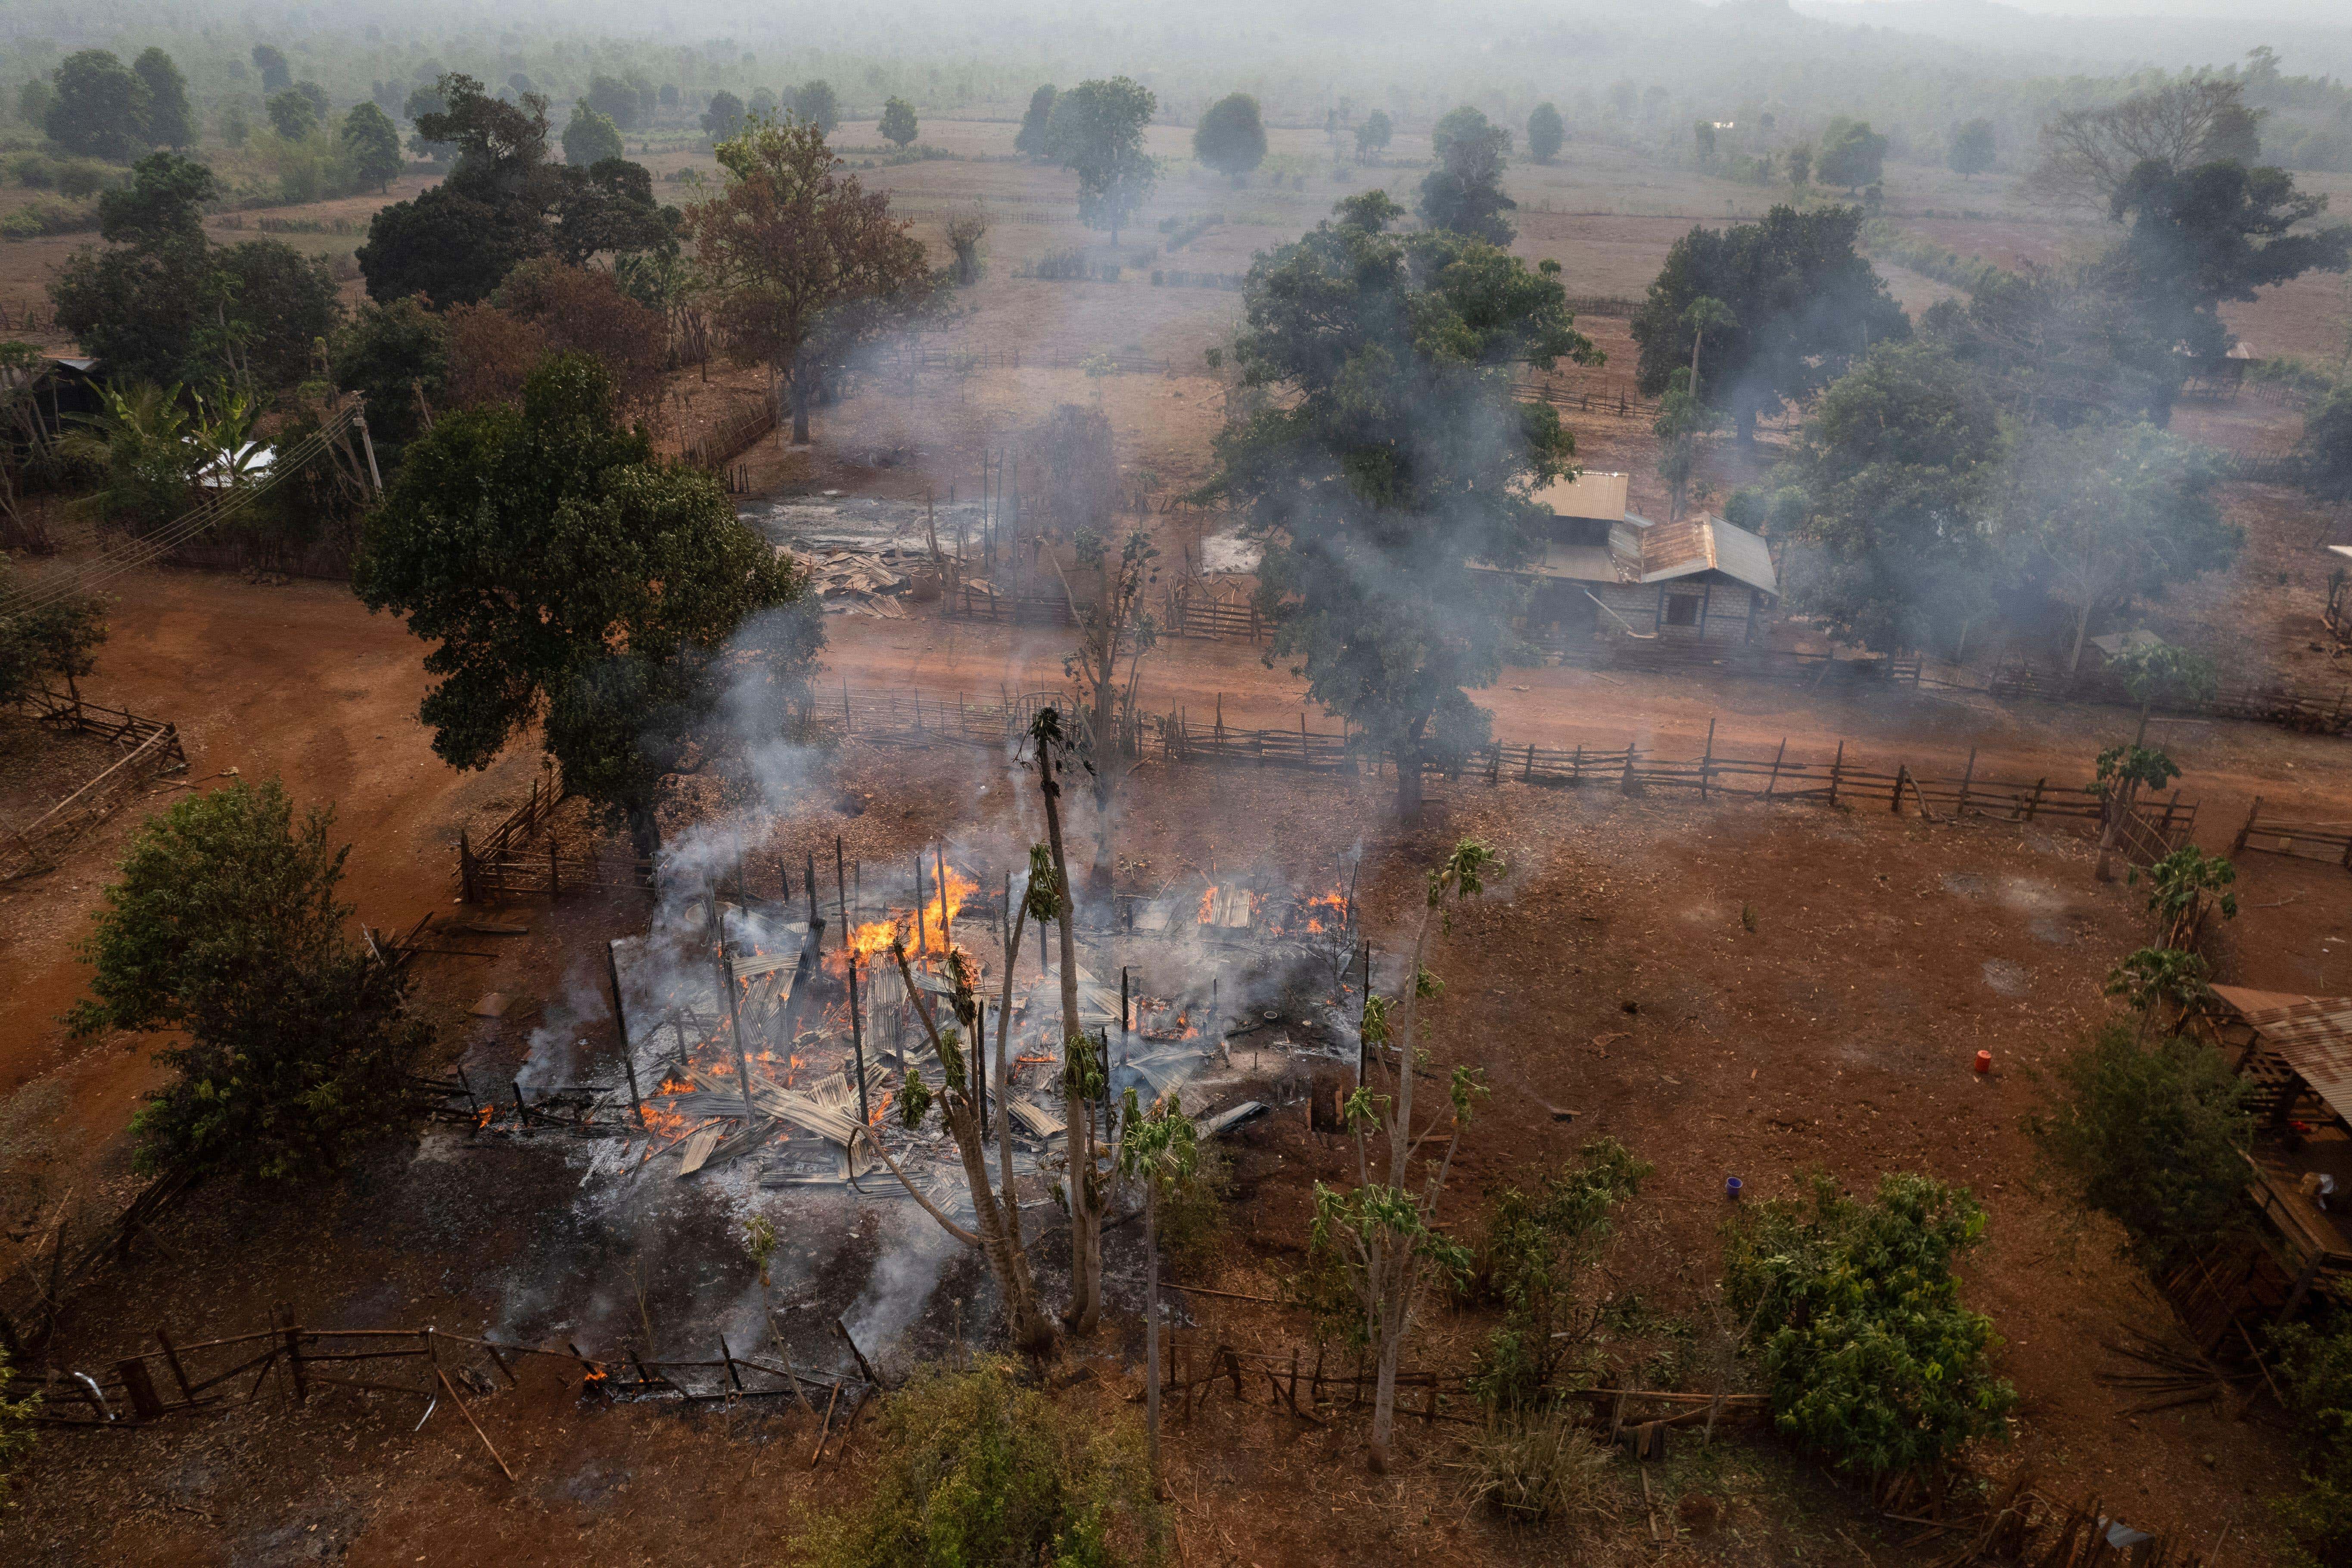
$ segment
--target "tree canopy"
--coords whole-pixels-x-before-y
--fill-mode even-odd
[[[1874,343],[1909,336],[1909,321],[1855,245],[1862,216],[1858,209],[1837,207],[1806,211],[1775,205],[1762,222],[1717,229],[1696,226],[1672,246],[1666,261],[1630,326],[1641,351],[1636,381],[1645,396],[1662,395],[1674,370],[1690,362],[1696,331],[1690,310],[1701,299],[1712,298],[1727,306],[1737,324],[1708,335],[1705,400],[1730,415],[1742,442],[1751,439],[1755,419],[1820,391]]]
[[[277,134],[289,142],[306,139],[318,129],[320,121],[316,106],[309,96],[297,90],[289,89],[270,98],[264,108]]]
[[[1129,78],[1088,80],[1054,98],[1046,145],[1050,156],[1077,175],[1079,216],[1087,226],[1109,231],[1116,245],[1118,231],[1142,206],[1157,180],[1157,162],[1143,151],[1143,132],[1158,108],[1156,95]]]
[[[138,56],[131,68],[146,89],[145,139],[148,144],[184,150],[195,142],[194,116],[187,94],[185,79],[170,55],[158,47],[149,47]]]
[[[912,143],[920,132],[914,107],[905,99],[894,96],[887,100],[877,123],[877,130],[884,138],[902,149]]]
[[[404,616],[412,633],[434,644],[425,666],[436,681],[419,709],[439,757],[457,768],[481,768],[536,723],[567,787],[628,825],[643,853],[656,844],[654,811],[661,778],[684,765],[730,679],[802,685],[821,637],[811,618],[791,611],[802,587],[774,550],[739,521],[714,475],[656,458],[646,434],[620,427],[611,376],[592,356],[552,357],[530,377],[521,405],[447,413],[410,447],[380,509],[370,517],[353,584],[363,604]]]
[[[1995,132],[1990,120],[1977,118],[1955,127],[1952,132],[1948,155],[1948,165],[1952,171],[1969,178],[1990,169],[1995,162]]]
[[[1931,343],[1891,342],[1877,347],[1822,395],[1783,474],[1803,500],[1797,531],[1815,551],[1790,559],[1790,596],[1841,638],[1879,650],[1944,645],[1990,607],[1990,542],[1986,506],[2004,450],[1995,405],[1973,370]]]
[[[1416,212],[1426,225],[1472,237],[1496,246],[1509,245],[1517,230],[1502,215],[1517,205],[1502,192],[1500,182],[1511,143],[1510,132],[1490,123],[1481,110],[1465,104],[1440,119],[1431,135],[1437,165],[1422,182]]]
[[[371,297],[382,301],[420,292],[438,304],[472,303],[489,294],[521,261],[548,253],[576,262],[601,252],[661,252],[676,247],[675,216],[654,199],[650,176],[642,166],[613,156],[584,166],[555,163],[549,154],[546,102],[533,94],[512,105],[485,93],[479,81],[454,73],[438,79],[436,94],[447,107],[425,112],[416,121],[418,134],[428,142],[455,149],[457,162],[441,183],[415,198],[380,208],[357,255]]]
[[[1528,153],[1538,163],[1549,163],[1559,153],[1566,140],[1565,125],[1557,107],[1548,100],[1539,104],[1531,111],[1527,127]]]
[[[1384,110],[1375,110],[1356,128],[1355,138],[1357,155],[1360,162],[1368,161],[1385,150],[1391,141],[1393,132],[1391,118]]]
[[[223,248],[211,244],[201,228],[201,205],[215,194],[214,175],[204,166],[176,153],[157,151],[136,163],[128,186],[106,193],[100,205],[100,233],[110,248],[81,251],[63,266],[49,288],[60,325],[72,331],[85,353],[105,361],[110,375],[166,384],[245,380],[258,389],[291,386],[306,375],[312,344],[331,331],[341,310],[324,258],[306,258],[282,242],[262,238]]]
[[[1388,234],[1399,209],[1377,190],[1341,203],[1338,217],[1255,262],[1244,292],[1245,326],[1234,347],[1246,386],[1270,395],[1249,417],[1218,434],[1215,491],[1235,506],[1265,545],[1260,598],[1278,626],[1273,657],[1292,658],[1314,700],[1397,752],[1405,805],[1416,801],[1422,758],[1483,742],[1486,717],[1464,690],[1489,683],[1500,668],[1502,608],[1471,560],[1509,564],[1525,557],[1539,511],[1532,491],[1569,470],[1574,441],[1549,405],[1515,402],[1508,389],[1514,366],[1601,358],[1573,323],[1555,268],[1538,272],[1486,242],[1444,230]]]
[[[1213,103],[1202,116],[1192,138],[1193,153],[1200,162],[1240,182],[1264,161],[1267,148],[1267,139],[1256,99],[1237,91]]]
[[[829,136],[840,122],[841,113],[837,96],[830,82],[821,79],[813,79],[793,90],[791,101],[792,113],[798,119],[815,126],[821,134]]]
[[[2352,226],[2306,226],[2328,206],[2326,195],[2299,191],[2286,171],[2221,160],[2180,169],[2151,158],[2133,167],[2111,199],[2110,214],[2128,226],[2112,258],[2120,287],[2162,333],[2200,358],[2220,359],[2230,342],[2217,309],[2225,300],[2253,300],[2260,287],[2287,281],[2308,270],[2344,271],[2352,261]]]
[[[712,94],[698,122],[706,135],[714,144],[730,140],[740,133],[747,112],[744,101],[737,94],[722,89]]]
[[[374,102],[363,101],[354,106],[346,115],[341,130],[342,149],[357,179],[383,192],[404,169],[404,163],[397,130],[389,117]]]
[[[44,128],[48,137],[68,152],[124,163],[152,144],[148,136],[150,93],[145,82],[110,51],[88,48],[67,57],[54,74],[52,98],[45,111]]]
[[[1851,192],[1880,181],[1888,138],[1873,132],[1868,122],[1840,118],[1832,120],[1822,134],[1812,163],[1812,175],[1824,184],[1843,187]]]
[[[291,802],[275,779],[185,796],[139,832],[104,900],[85,951],[94,966],[90,996],[73,1009],[75,1031],[183,1032],[182,1042],[156,1053],[175,1077],[149,1098],[132,1123],[142,1169],[225,1170],[261,1180],[292,1180],[330,1171],[401,1111],[403,1080],[432,1031],[406,1016],[404,973],[360,947],[347,935],[352,909],[335,898],[348,848],[331,845],[331,813],[313,808],[297,823]]]
[[[1015,136],[1015,152],[1041,160],[1052,159],[1050,128],[1056,90],[1051,83],[1035,88]]]
[[[2303,434],[2295,449],[2298,482],[2313,496],[2339,502],[2352,499],[2352,385],[2340,385],[2305,410]]]
[[[282,51],[274,46],[257,42],[250,51],[251,61],[261,76],[262,93],[266,97],[289,89],[293,84],[289,62]]]
[[[889,215],[887,192],[866,192],[857,177],[845,174],[818,126],[797,119],[782,124],[757,124],[717,151],[726,179],[719,194],[688,208],[684,218],[726,329],[730,351],[745,363],[768,364],[780,379],[792,407],[794,441],[809,440],[808,408],[827,357],[898,320],[927,296],[930,277],[923,244]]]
[[[620,161],[624,148],[619,129],[612,119],[583,100],[578,102],[561,139],[565,164],[589,166],[608,160]]]

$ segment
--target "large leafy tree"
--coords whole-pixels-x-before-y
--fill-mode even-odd
[[[142,79],[108,50],[88,49],[68,56],[55,72],[53,96],[45,112],[44,128],[49,137],[68,152],[125,163],[148,146],[149,89]]]
[[[1988,1217],[1969,1194],[1922,1174],[1887,1174],[1867,1204],[1846,1194],[1826,1175],[1817,1176],[1807,1197],[1776,1200],[1746,1212],[1729,1231],[1726,1297],[1762,1363],[1776,1426],[1843,1470],[1870,1479],[1936,1467],[1974,1439],[1999,1434],[2016,1395],[2010,1384],[1993,1375],[1990,1355],[2000,1343],[1990,1319],[1960,1300],[1956,1263],[1980,1242]]]
[[[278,240],[254,240],[226,248],[212,246],[201,229],[201,206],[215,190],[210,170],[178,154],[159,151],[139,161],[126,186],[104,194],[99,212],[105,251],[84,250],[66,263],[50,287],[59,323],[75,334],[84,352],[104,360],[111,374],[164,384],[244,380],[258,389],[292,385],[306,374],[312,343],[331,331],[341,309],[323,258],[306,258]]]
[[[566,164],[589,166],[605,160],[620,161],[624,149],[619,128],[611,118],[583,100],[575,105],[573,113],[562,134],[562,144]]]
[[[893,96],[887,100],[877,123],[878,133],[901,150],[914,142],[919,133],[919,121],[913,106],[903,98]]]
[[[611,375],[590,355],[551,357],[529,381],[520,409],[500,406],[446,415],[409,447],[383,504],[369,521],[354,581],[362,603],[403,616],[414,634],[436,644],[425,665],[436,682],[419,710],[441,758],[458,768],[486,767],[510,741],[537,726],[567,785],[627,825],[643,853],[657,847],[655,808],[662,778],[686,764],[729,680],[803,685],[820,637],[812,619],[791,611],[801,585],[772,548],[740,522],[713,475],[656,458],[646,432],[620,426]]]
[[[1196,159],[1233,178],[1237,185],[1264,162],[1268,143],[1257,100],[1246,93],[1235,92],[1212,104],[1200,120],[1192,141]]]
[[[923,246],[889,213],[887,191],[866,192],[826,144],[821,129],[796,119],[782,124],[759,123],[717,150],[727,180],[720,193],[688,209],[685,220],[727,331],[729,349],[743,362],[768,365],[790,407],[796,443],[810,440],[808,408],[828,357],[897,318],[926,296],[931,279]]]
[[[1417,213],[1429,226],[1452,230],[1498,246],[1508,246],[1517,231],[1502,215],[1517,205],[1502,192],[1500,181],[1512,143],[1509,131],[1492,125],[1479,110],[1465,104],[1443,117],[1431,132],[1437,166],[1421,183]]]
[[[2110,268],[2095,262],[2074,268],[2019,273],[1988,268],[1977,279],[1967,302],[1939,301],[1920,318],[1921,334],[1943,344],[1983,375],[2003,410],[2032,424],[2075,425],[2104,420],[2119,412],[2163,418],[2177,393],[2183,374],[2175,343],[2109,283]]]
[[[135,837],[85,949],[94,966],[90,994],[71,1015],[79,1034],[118,1028],[178,1037],[156,1057],[173,1069],[173,1081],[151,1095],[132,1124],[142,1167],[229,1171],[257,1179],[291,1180],[328,1171],[401,1113],[403,1079],[432,1031],[406,1016],[403,973],[358,946],[347,932],[352,910],[335,897],[348,847],[331,844],[331,813],[313,808],[297,822],[292,803],[275,780],[185,797]]]
[[[2352,500],[2352,386],[2338,386],[2305,412],[2303,434],[2295,450],[2299,484],[2317,498],[2341,502]]]
[[[575,263],[604,250],[623,254],[675,248],[675,216],[654,200],[649,174],[640,166],[614,156],[586,166],[554,163],[549,152],[546,100],[533,94],[509,104],[486,93],[476,79],[454,72],[438,79],[434,93],[446,107],[420,113],[415,121],[420,139],[456,149],[457,162],[442,183],[415,198],[379,209],[357,257],[372,297],[382,301],[420,292],[438,304],[473,303],[493,291],[515,267],[535,256],[553,253]]]
[[[603,73],[592,74],[587,92],[580,102],[588,110],[610,121],[615,128],[615,141],[619,130],[635,130],[642,124],[639,92],[626,81]],[[619,156],[619,150],[616,146],[611,155]]]
[[[2221,517],[2214,494],[2220,475],[2197,449],[2149,424],[2032,432],[2001,478],[1998,526],[2025,584],[2066,608],[2072,622],[2067,668],[2076,668],[2093,619],[2122,610],[2137,600],[2159,596],[2171,585],[2229,563],[2243,544],[2243,531]]]
[[[253,47],[250,56],[253,64],[261,75],[263,95],[267,97],[289,89],[293,84],[289,63],[282,51],[274,46],[259,42]]]
[[[812,79],[793,92],[791,108],[794,117],[814,126],[821,135],[828,136],[840,124],[841,113],[837,94],[830,83],[823,79]]]
[[[402,172],[404,163],[396,127],[383,110],[372,101],[362,101],[348,112],[341,127],[341,147],[356,179],[387,192],[390,182]]]
[[[1706,317],[1692,313],[1698,301],[1710,298],[1728,308],[1734,324],[1706,332],[1705,399],[1730,416],[1742,443],[1752,440],[1755,420],[1822,389],[1873,344],[1909,336],[1909,321],[1854,246],[1862,218],[1859,209],[1837,207],[1805,212],[1776,205],[1762,222],[1714,230],[1696,226],[1675,243],[1630,327],[1641,350],[1636,380],[1644,395],[1664,394],[1674,371],[1690,362]]]
[[[269,98],[265,107],[273,128],[278,136],[288,141],[300,141],[311,135],[319,127],[320,118],[316,105],[309,96],[298,90],[290,89]]]
[[[396,466],[399,453],[424,430],[426,412],[438,402],[450,376],[448,322],[412,296],[386,303],[366,302],[332,341],[331,361],[338,385],[363,395],[371,437],[382,464]]]
[[[1143,151],[1143,132],[1159,106],[1154,93],[1127,77],[1087,80],[1054,98],[1046,141],[1047,154],[1077,175],[1079,216],[1087,226],[1108,231],[1115,246],[1121,227],[1140,210],[1157,180],[1157,162]]]
[[[0,615],[0,704],[11,704],[54,679],[74,690],[78,679],[91,672],[96,649],[108,638],[105,602],[90,595],[72,595],[43,601],[37,607],[11,609]],[[15,590],[15,569],[0,558],[0,600]]]
[[[1015,136],[1014,146],[1016,152],[1042,161],[1051,158],[1050,126],[1056,90],[1052,84],[1044,84],[1034,89]]]
[[[2217,310],[2222,301],[2254,300],[2258,288],[2287,281],[2310,270],[2344,271],[2352,261],[2352,226],[2310,226],[2327,207],[2326,195],[2300,191],[2286,171],[2221,160],[2180,169],[2154,158],[2135,165],[2111,200],[2110,215],[2129,226],[2110,259],[2121,289],[2158,331],[2200,358],[2217,360],[2230,344]]]
[[[185,79],[168,52],[152,46],[139,54],[131,68],[147,90],[146,142],[179,150],[194,145],[195,135],[193,111],[188,98]]]
[[[1948,165],[1952,171],[1970,179],[1976,174],[1989,170],[1993,166],[1996,151],[1994,129],[1989,119],[1978,118],[1954,127],[1948,153]]]
[[[715,144],[731,140],[740,133],[747,112],[743,100],[737,94],[722,89],[712,94],[699,122],[707,137]]]
[[[1881,345],[1826,391],[1810,420],[1783,475],[1803,500],[1798,534],[1817,548],[1791,561],[1791,595],[1843,639],[1881,649],[1930,645],[1987,612],[1990,544],[1986,506],[2003,450],[1996,406],[1975,372],[1936,345],[1906,342]]]
[[[1549,163],[1557,156],[1566,139],[1565,124],[1556,106],[1548,100],[1538,105],[1530,114],[1527,129],[1528,154],[1538,163]]]
[[[1454,752],[1484,741],[1488,716],[1464,690],[1488,684],[1499,670],[1504,609],[1469,561],[1515,564],[1533,547],[1537,488],[1568,471],[1575,444],[1549,405],[1518,403],[1508,389],[1516,366],[1601,359],[1574,324],[1554,267],[1537,273],[1494,246],[1450,232],[1386,233],[1399,209],[1375,191],[1340,204],[1340,217],[1256,261],[1248,278],[1237,356],[1247,387],[1265,395],[1256,412],[1217,437],[1218,473],[1209,489],[1236,505],[1265,546],[1260,596],[1278,626],[1272,655],[1294,659],[1312,698],[1397,755],[1401,809],[1417,808],[1422,768],[1433,749]]]
[[[1873,131],[1868,122],[1840,118],[1832,120],[1823,132],[1812,163],[1812,174],[1822,184],[1843,187],[1851,192],[1880,180],[1888,138]]]

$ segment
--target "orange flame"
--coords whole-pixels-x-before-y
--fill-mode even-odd
[[[1196,917],[1197,923],[1208,924],[1213,919],[1213,908],[1217,889],[1213,884],[1205,889],[1201,898]]]

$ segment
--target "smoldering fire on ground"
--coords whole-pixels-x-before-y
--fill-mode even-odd
[[[571,962],[566,990],[505,1094],[491,1091],[488,1067],[459,1064],[466,1092],[443,1137],[504,1145],[578,1167],[569,1226],[587,1254],[630,1260],[624,1270],[588,1270],[589,1300],[579,1300],[577,1266],[519,1253],[505,1282],[500,1333],[758,1344],[781,1336],[803,1365],[831,1365],[836,1316],[868,1356],[913,1360],[921,1350],[902,1342],[960,1250],[925,1208],[970,1226],[973,1210],[955,1147],[936,1117],[910,1131],[898,1103],[910,1076],[936,1088],[943,1076],[890,952],[898,940],[934,1018],[950,1019],[949,950],[960,953],[983,1010],[977,1030],[988,1071],[991,1185],[1001,1186],[995,1119],[1012,1119],[1014,1184],[1049,1299],[1060,1249],[1068,1107],[1063,1091],[1058,944],[1030,930],[1006,987],[1004,919],[1022,910],[1027,849],[1008,837],[938,843],[899,865],[782,863],[739,825],[692,831],[667,858],[646,929]],[[1081,1025],[1107,1046],[1114,1106],[1131,1085],[1144,1103],[1169,1098],[1211,1137],[1281,1108],[1330,1128],[1360,1068],[1359,1026],[1373,949],[1360,939],[1352,879],[1325,868],[1320,886],[1299,887],[1262,868],[1195,871],[1143,892],[1080,896],[1076,917]],[[695,1291],[690,1321],[647,1322],[643,1310],[647,1269],[719,1280],[725,1240],[763,1216],[780,1239],[768,1289]],[[985,1342],[996,1302],[983,1269],[955,1318],[971,1340]],[[1010,1090],[1000,1104],[993,1088],[1000,1055]],[[597,971],[604,997],[582,994]]]

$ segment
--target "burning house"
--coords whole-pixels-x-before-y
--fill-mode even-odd
[[[1777,574],[1769,550],[1760,536],[1707,514],[1668,523],[1657,523],[1628,510],[1629,475],[1588,471],[1555,483],[1536,497],[1550,512],[1537,554],[1509,571],[1479,561],[1472,568],[1510,578],[1527,588],[1526,609],[1516,624],[1525,638],[1541,647],[1570,651],[1604,637],[1727,643],[1751,642],[1764,630],[1779,597]]]

